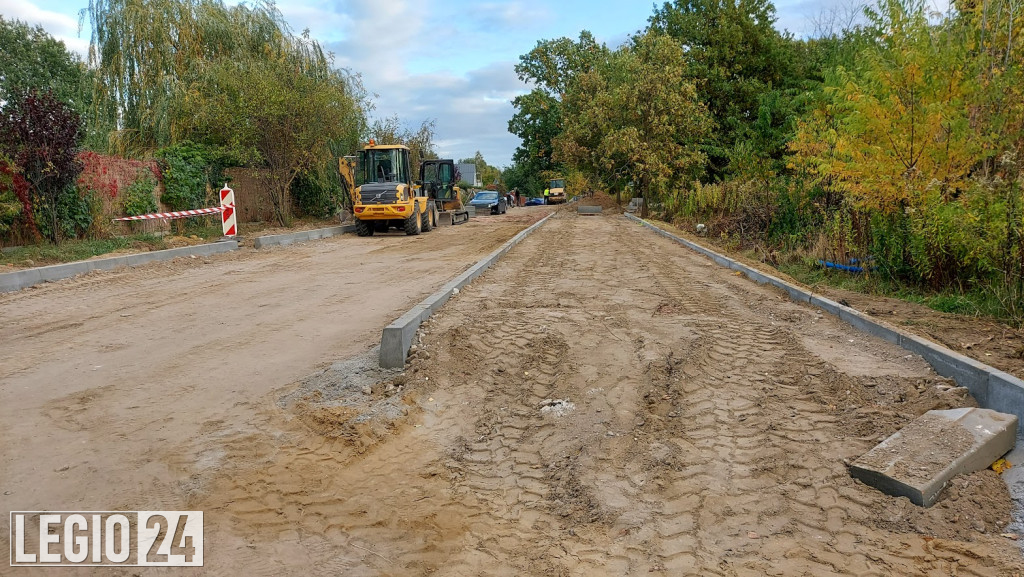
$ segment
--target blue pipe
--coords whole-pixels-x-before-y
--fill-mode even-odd
[[[827,268],[831,268],[853,273],[861,273],[865,272],[865,268],[860,266],[840,264],[818,259],[817,263]],[[858,262],[857,259],[851,259],[851,262]],[[872,270],[876,267],[869,267],[868,270]]]

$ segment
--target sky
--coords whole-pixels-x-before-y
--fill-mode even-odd
[[[563,37],[578,38],[580,30],[587,30],[612,49],[622,44],[631,34],[644,28],[654,9],[654,2],[630,0],[479,1],[467,0],[308,0],[276,4],[296,34],[308,28],[312,36],[334,54],[335,64],[360,75],[364,87],[373,95],[373,118],[397,116],[414,132],[425,119],[436,121],[435,144],[441,158],[468,158],[480,151],[488,164],[500,167],[508,166],[520,139],[507,132],[507,123],[514,113],[512,99],[530,90],[515,74],[514,65],[541,40]],[[79,30],[79,12],[88,5],[87,0],[0,0],[0,15],[38,25],[84,56],[89,47],[89,29]],[[815,20],[830,6],[849,6],[853,0],[778,0],[776,27],[802,38],[813,33]]]

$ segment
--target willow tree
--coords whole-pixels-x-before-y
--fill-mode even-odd
[[[221,60],[279,59],[287,55],[292,56],[302,70],[327,71],[327,61],[318,43],[299,40],[291,33],[282,15],[272,3],[260,1],[229,7],[219,0],[90,0],[88,8],[81,13],[81,18],[89,17],[92,29],[88,60],[90,67],[97,71],[92,121],[112,127],[111,149],[119,153],[138,152],[168,144],[181,136],[180,119],[170,114],[174,100],[181,97],[183,79],[198,74],[212,62]]]

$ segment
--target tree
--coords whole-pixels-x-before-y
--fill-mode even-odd
[[[534,83],[541,91],[560,99],[568,90],[574,78],[590,70],[607,56],[609,50],[602,44],[598,44],[590,32],[585,30],[580,33],[578,42],[565,37],[552,40],[542,40],[527,54],[520,57],[520,62],[515,66],[515,70],[521,81]]]
[[[639,194],[650,199],[662,198],[672,190],[677,190],[701,173],[705,157],[699,146],[711,134],[712,123],[705,106],[698,100],[694,84],[686,78],[686,60],[681,46],[668,36],[650,33],[632,39],[630,44],[611,54],[608,58],[574,80],[563,100],[565,129],[555,140],[555,159],[596,177],[609,188],[620,187],[633,181]]]
[[[79,56],[67,50],[64,43],[53,38],[40,26],[32,27],[18,20],[6,20],[0,14],[0,102],[6,101],[15,96],[34,89],[41,92],[49,91],[59,100],[81,113],[87,110],[90,98],[89,76]]]
[[[480,151],[477,150],[473,158],[466,158],[456,161],[461,164],[475,164],[478,177],[482,185],[486,187],[493,186],[500,191],[506,190],[501,170],[488,164]]]
[[[946,199],[966,186],[965,180],[971,170],[986,154],[984,143],[970,128],[969,104],[977,87],[970,79],[967,47],[951,27],[929,25],[923,3],[908,4],[900,0],[884,0],[869,14],[882,33],[875,45],[861,53],[858,66],[851,70],[838,69],[832,94],[843,110],[842,125],[834,159],[827,170],[858,206],[887,213],[901,212],[918,204],[928,188],[935,188]]]
[[[41,93],[32,90],[19,95],[14,95],[0,107],[0,152],[12,160],[27,183],[33,209],[44,215],[46,227],[44,232],[53,243],[62,241],[62,209],[77,196],[74,183],[82,167],[80,161],[76,158],[80,136],[80,117],[69,105],[59,100],[50,92]]]
[[[210,63],[191,83],[184,99],[177,105],[190,113],[186,132],[197,136],[199,140],[222,147],[250,165],[266,167],[270,175],[272,187],[269,196],[279,222],[285,226],[290,220],[291,212],[289,189],[298,175],[314,170],[332,156],[330,144],[350,137],[365,125],[362,114],[360,89],[346,73],[337,70],[329,74],[308,74],[290,55],[277,59],[260,59],[240,60],[222,58]]]
[[[96,71],[96,105],[93,110],[93,123],[115,127],[112,148],[122,155],[136,154],[189,138],[182,128],[190,125],[187,113],[174,115],[175,103],[189,87],[189,79],[206,74],[205,68],[229,59],[238,62],[253,60],[279,60],[288,56],[296,68],[314,76],[330,74],[327,58],[317,42],[292,35],[283,17],[272,2],[242,3],[229,8],[220,0],[91,0],[81,16],[88,14],[92,28],[88,62]]]
[[[525,196],[539,196],[542,192],[544,188],[544,183],[540,172],[533,170],[521,163],[517,162],[513,162],[511,166],[505,168],[502,172],[502,179],[509,189],[517,189]]]
[[[520,137],[521,143],[514,153],[513,160],[527,170],[537,173],[554,169],[552,154],[552,141],[561,132],[561,106],[560,101],[543,90],[534,88],[530,93],[516,97],[512,102],[517,111],[508,123],[508,131]]]
[[[528,54],[521,56],[515,70],[521,80],[535,86],[530,93],[516,97],[512,102],[516,112],[508,124],[509,132],[520,137],[522,142],[513,155],[513,161],[524,171],[537,174],[556,171],[557,167],[552,158],[554,150],[552,141],[562,130],[561,101],[573,81],[577,76],[593,69],[595,63],[607,58],[608,50],[604,45],[598,44],[590,32],[583,30],[577,41],[565,37],[552,40],[541,40]]]
[[[732,170],[730,164],[733,157],[746,155],[750,152],[735,149],[746,140],[751,121],[758,118],[786,116],[788,106],[780,97],[787,93],[781,92],[799,78],[794,74],[793,42],[775,30],[775,9],[769,0],[676,0],[672,3],[666,2],[650,19],[649,31],[667,34],[679,42],[685,52],[685,78],[695,84],[701,100],[709,110],[717,128],[714,139],[707,142],[709,181]],[[787,137],[782,136],[782,143],[764,152],[782,155]],[[784,123],[776,122],[764,125],[792,129],[791,125],[783,127]],[[774,96],[764,96],[774,90],[780,92]],[[778,138],[771,136],[767,139],[774,143]]]
[[[405,128],[400,118],[396,114],[387,118],[375,120],[370,128],[370,136],[379,144],[400,144],[409,147],[411,169],[418,174],[419,166],[422,160],[427,159],[438,158],[433,141],[436,121],[432,119],[424,120],[415,132]]]

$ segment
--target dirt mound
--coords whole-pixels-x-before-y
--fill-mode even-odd
[[[880,441],[893,434],[910,421],[928,411],[978,406],[966,388],[956,386],[955,382],[940,376],[902,378],[897,375],[863,376],[853,376],[830,369],[824,369],[820,375],[810,375],[804,378],[806,382],[815,381],[809,388],[816,399],[842,421],[845,433],[852,437]]]
[[[584,206],[601,206],[603,211],[609,211],[615,213],[621,213],[624,209],[616,203],[615,198],[603,191],[593,192],[593,196],[587,197],[580,197],[578,204]]]

